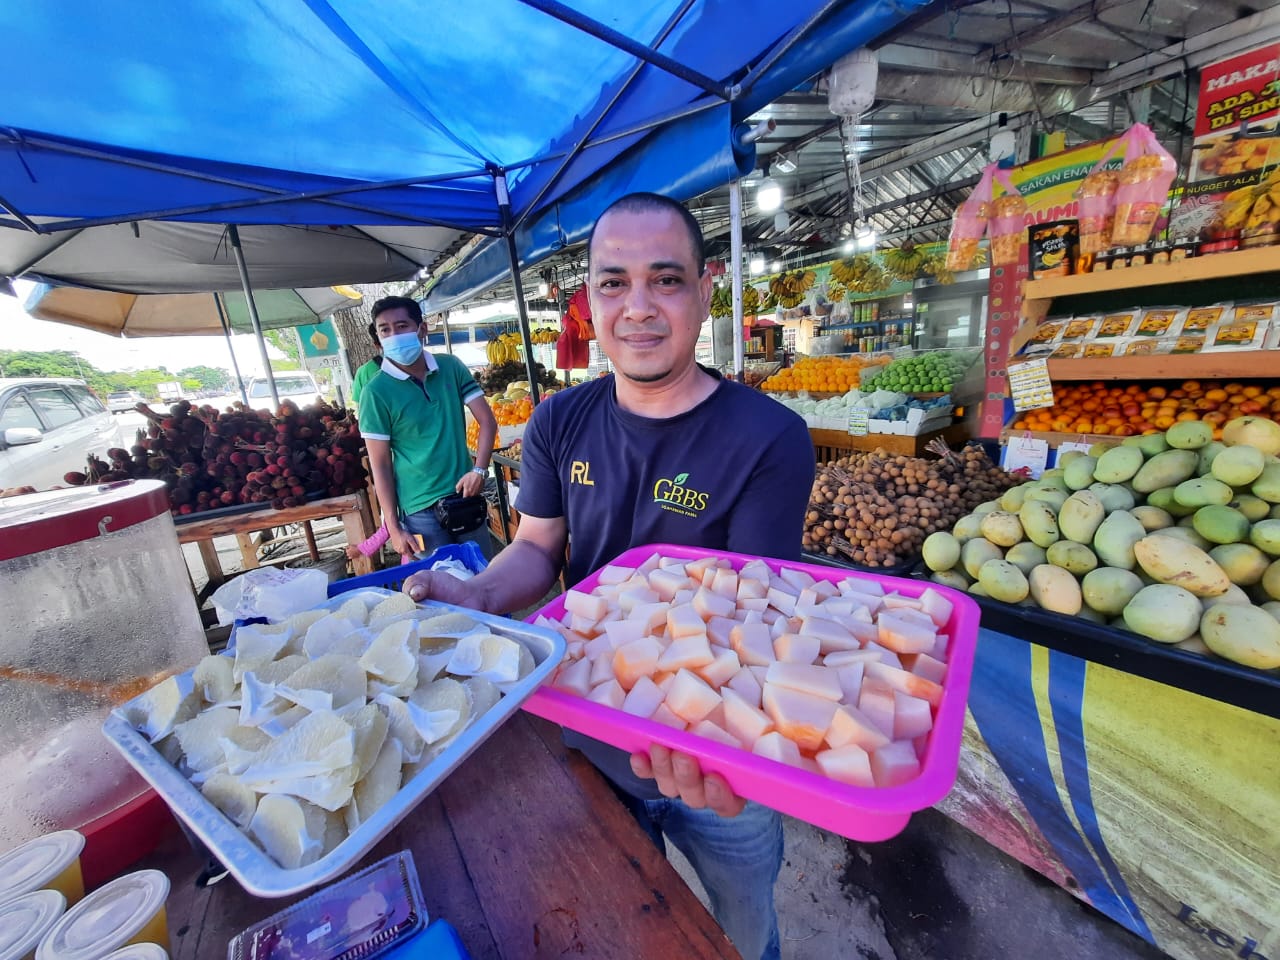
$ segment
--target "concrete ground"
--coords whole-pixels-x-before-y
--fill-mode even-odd
[[[927,810],[915,815],[900,836],[873,845],[853,842],[788,817],[784,819],[786,846],[784,864],[775,889],[785,960],[982,960],[1032,956],[1045,960],[1156,960],[1165,954],[938,812]],[[320,549],[346,545],[340,523],[314,524]],[[706,895],[687,861],[668,843],[672,863],[706,904]],[[216,541],[225,571],[239,570],[239,552],[233,537]],[[198,588],[202,568],[194,544],[183,548]],[[281,545],[281,556],[306,549],[300,541]]]

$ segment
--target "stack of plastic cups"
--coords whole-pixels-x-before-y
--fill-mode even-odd
[[[142,870],[116,879],[95,890],[64,914],[40,943],[34,960],[105,960],[109,957],[121,960],[114,951],[135,945],[150,944],[162,949],[158,951],[126,953],[124,957],[139,960],[167,958],[169,942],[165,905],[170,887],[167,877],[159,870]]]

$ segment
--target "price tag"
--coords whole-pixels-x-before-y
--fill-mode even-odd
[[[1033,479],[1038,479],[1043,473],[1047,466],[1049,446],[1046,441],[1023,436],[1010,437],[1009,441],[1002,449],[1001,465],[1007,472],[1025,468]]]
[[[1007,374],[1015,410],[1021,411],[1054,406],[1053,386],[1048,370],[1046,358],[1042,357],[1027,361],[1008,365]]]
[[[865,409],[859,409],[855,408],[850,411],[848,431],[850,435],[857,436],[864,436],[868,434],[869,430],[869,411]]]
[[[905,346],[894,349],[891,354],[893,359],[899,359],[910,358],[914,356],[914,351],[912,347],[908,346]]]
[[[520,492],[520,486],[516,483],[512,482],[507,484],[508,494],[508,503],[510,508],[516,508]]]
[[[1056,452],[1056,463],[1060,462],[1062,455],[1070,451],[1078,451],[1087,454],[1091,448],[1090,444],[1074,441],[1067,441],[1058,445]]]

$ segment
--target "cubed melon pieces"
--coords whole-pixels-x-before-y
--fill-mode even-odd
[[[910,740],[928,733],[933,727],[932,713],[929,702],[895,691],[893,740]]]
[[[857,705],[858,710],[874,724],[876,728],[891,737],[893,730],[893,717],[895,701],[893,688],[882,681],[864,676],[863,682]]]
[[[738,620],[721,617],[712,617],[707,623],[707,635],[710,642],[714,645],[725,647],[731,647],[730,634],[734,627],[738,625]]]
[[[685,572],[687,576],[701,583],[706,576],[709,570],[713,577],[717,567],[714,558],[706,557],[694,560],[685,564]]]
[[[833,621],[811,616],[803,620],[798,632],[819,639],[821,653],[825,654],[838,650],[857,649],[862,645],[849,629]]]
[[[762,623],[742,623],[734,626],[730,633],[730,644],[742,663],[748,665],[766,666],[776,659],[771,631],[769,627]]]
[[[600,656],[592,661],[592,665],[590,679],[593,686],[615,678],[612,656]]]
[[[706,623],[694,607],[689,603],[676,606],[672,606],[668,609],[666,620],[668,636],[674,639],[687,636],[706,635]]]
[[[650,718],[654,721],[678,730],[686,730],[687,724],[684,720],[673,713],[667,705],[663,703],[656,708]]]
[[[612,585],[624,583],[631,579],[636,573],[634,568],[612,565],[607,565],[601,569],[597,578],[598,583],[604,585]]]
[[[773,729],[773,723],[767,715],[754,704],[731,688],[727,687],[721,690],[726,730],[741,742],[744,748],[751,749],[759,738]]]
[[[802,756],[796,743],[777,731],[772,731],[764,734],[758,738],[752,748],[752,753],[773,760],[797,767],[802,767]]]
[[[865,669],[867,678],[874,678],[882,681],[895,690],[927,701],[934,706],[941,704],[942,686],[923,677],[881,662],[873,662],[866,665]]]
[[[950,619],[954,608],[952,602],[939,592],[931,588],[926,588],[920,598],[922,610],[930,616],[936,626],[940,628],[945,626]]]
[[[592,662],[584,659],[561,666],[554,680],[554,686],[585,697],[589,694],[592,688],[591,679]]]
[[[625,590],[618,594],[617,600],[620,610],[630,619],[643,619],[638,608],[644,607],[649,611],[654,607],[660,608],[665,617],[666,605],[660,601],[658,594],[654,591],[646,587],[638,587]]]
[[[709,720],[703,720],[691,727],[690,732],[707,739],[732,747],[741,749],[743,745],[741,741],[731,733]]]
[[[727,689],[732,689],[753,706],[759,707],[761,703],[762,685],[750,669],[743,667],[725,684]]]
[[[710,663],[694,668],[696,672],[714,688],[719,689],[731,680],[741,670],[741,664],[737,654],[732,649],[716,647],[711,647],[714,658]]]
[[[877,622],[878,635],[876,640],[883,646],[900,654],[926,653],[933,649],[936,637],[936,632],[932,621],[925,616],[922,621],[902,615],[907,611],[890,611],[886,610],[879,615]]]
[[[767,600],[768,582],[753,578],[740,576],[738,582],[736,596],[736,600],[740,603],[745,600]]]
[[[636,619],[624,619],[616,621],[607,622],[603,624],[603,635],[608,638],[609,646],[614,649],[644,637],[649,633],[646,624]]]
[[[703,586],[695,594],[691,604],[705,622],[715,617],[732,617],[736,609],[735,599],[717,594]]]
[[[705,577],[703,583],[704,587],[708,587],[712,593],[732,601],[737,599],[739,576],[737,572],[730,568],[717,568],[709,583]]]
[[[778,661],[769,666],[766,675],[766,683],[784,687],[824,699],[838,702],[842,696],[842,689],[835,671],[820,665],[784,662]]]
[[[876,787],[870,756],[862,747],[850,743],[840,747],[818,752],[814,758],[819,768],[824,775],[839,782],[861,787]]]
[[[667,692],[665,704],[675,714],[688,723],[695,724],[704,719],[721,703],[721,696],[697,675],[686,669],[680,669]]]
[[[590,691],[587,697],[590,701],[621,710],[627,695],[615,680],[611,679],[606,682],[600,683]]]
[[[814,584],[815,580],[811,575],[804,571],[797,569],[788,567],[784,567],[779,570],[779,575],[785,582],[789,584],[798,592]]]
[[[649,677],[645,676],[638,679],[627,694],[621,708],[625,712],[634,716],[651,717],[665,701],[665,694]]]
[[[771,586],[766,595],[769,605],[786,616],[790,616],[795,612],[796,604],[796,597],[782,588]]]
[[[658,660],[663,652],[662,645],[654,638],[646,637],[627,644],[615,651],[613,657],[613,667],[615,676],[622,687],[629,691],[642,676],[649,676],[654,673]]]
[[[941,685],[945,679],[947,668],[946,663],[938,660],[928,654],[923,653],[901,657],[903,666],[911,672]]]
[[[813,664],[818,658],[821,646],[820,638],[803,634],[785,633],[773,640],[773,650],[777,660],[789,663],[800,664]]]
[[[871,754],[871,767],[876,787],[892,787],[912,780],[920,773],[920,764],[913,744],[909,741],[896,740]]]
[[[656,668],[661,671],[677,671],[683,668],[694,669],[711,664],[716,659],[705,633],[691,636],[684,636],[674,639],[657,661]]]
[[[564,602],[565,610],[571,614],[592,622],[599,621],[608,611],[608,598],[601,596],[597,596],[581,591],[571,589],[565,592]]]
[[[671,602],[676,593],[689,587],[690,581],[686,575],[661,567],[648,574],[647,582],[651,590],[655,592],[662,601]]]
[[[855,707],[846,704],[838,708],[834,713],[825,738],[828,745],[835,749],[852,743],[868,751],[873,751],[888,744],[892,739],[890,735]]]
[[[796,743],[802,750],[815,751],[821,747],[834,714],[838,706],[837,702],[766,682],[763,688],[762,701],[764,711],[770,718],[779,732]]]

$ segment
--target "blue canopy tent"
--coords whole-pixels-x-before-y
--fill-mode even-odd
[[[371,227],[385,237],[397,229],[447,228],[492,237],[491,248],[473,262],[500,263],[504,247],[520,304],[519,269],[582,234],[601,207],[622,191],[646,188],[685,200],[751,169],[754,149],[734,130],[749,114],[847,53],[884,33],[927,0],[671,0],[629,5],[609,0],[441,0],[213,0],[198,4],[147,3],[124,18],[111,5],[82,0],[0,7],[7,54],[0,62],[0,87],[10,94],[0,113],[0,226],[46,236],[135,221]],[[455,297],[494,278],[488,268],[456,282]]]

